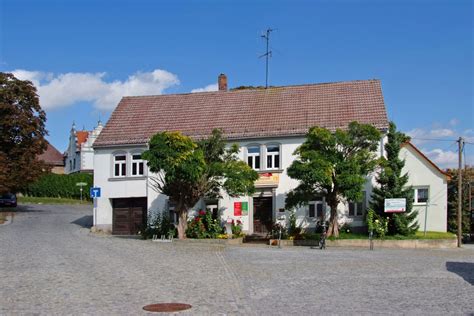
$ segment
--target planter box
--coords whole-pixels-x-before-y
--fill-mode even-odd
[[[412,240],[374,240],[374,248],[386,248],[409,249],[434,249],[457,248],[457,239],[414,239]],[[341,240],[326,240],[326,245],[329,247],[354,247],[369,248],[369,239],[343,239]],[[320,241],[316,240],[281,240],[281,246],[308,246],[317,247]],[[270,245],[278,246],[278,240],[274,239],[270,239]]]
[[[243,243],[243,238],[223,239],[198,239],[188,238],[183,240],[175,239],[174,238],[173,242],[196,243],[207,244],[213,244],[234,245],[239,245]]]

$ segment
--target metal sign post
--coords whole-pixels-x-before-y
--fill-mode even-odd
[[[93,198],[93,206],[94,204],[93,211],[93,226],[96,226],[97,222],[97,197],[98,199],[101,195],[101,188],[99,187],[91,187],[90,190],[90,197]]]
[[[75,184],[77,185],[75,186],[79,186],[80,188],[80,197],[81,203],[83,199],[82,198],[83,187],[88,185],[87,184],[86,182],[79,182]]]

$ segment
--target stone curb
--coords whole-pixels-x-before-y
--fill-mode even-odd
[[[457,239],[414,239],[412,240],[374,240],[373,244],[375,248],[385,248],[408,249],[440,249],[457,248]],[[369,248],[369,240],[363,239],[348,239],[344,240],[326,240],[326,245],[329,247],[358,247]],[[281,240],[281,246],[318,246],[319,242],[318,240]],[[270,239],[270,245],[278,245],[278,240],[274,239]]]

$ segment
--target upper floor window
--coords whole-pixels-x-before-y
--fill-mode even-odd
[[[144,161],[143,161],[140,153],[134,153],[136,154],[132,154],[131,171],[131,175],[134,176],[139,176],[144,175]]]
[[[428,201],[429,192],[428,187],[421,187],[417,188],[414,188],[414,203],[417,204],[426,204]]]
[[[114,157],[114,176],[117,177],[125,177],[126,175],[126,154],[116,154]]]
[[[364,214],[366,207],[366,193],[364,190],[363,195],[363,196],[361,200],[356,202],[350,201],[349,202],[349,216],[361,216]]]
[[[277,145],[268,145],[266,148],[267,169],[279,169],[280,167],[280,147]]]
[[[252,168],[256,170],[259,170],[260,168],[260,147],[258,146],[252,146],[247,148],[247,155],[248,165]]]

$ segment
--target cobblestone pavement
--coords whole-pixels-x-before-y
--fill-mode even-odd
[[[54,206],[30,205],[20,207],[10,225],[0,226],[0,315],[79,315],[132,315],[147,314],[142,309],[143,305],[165,302],[179,302],[191,304],[193,308],[181,314],[196,315],[289,315],[350,314],[403,314],[419,315],[474,314],[474,248],[443,250],[374,250],[329,248],[325,251],[301,247],[279,249],[264,247],[225,247],[221,245],[183,242],[163,243],[90,234],[87,225],[91,220],[91,210],[83,206]]]

